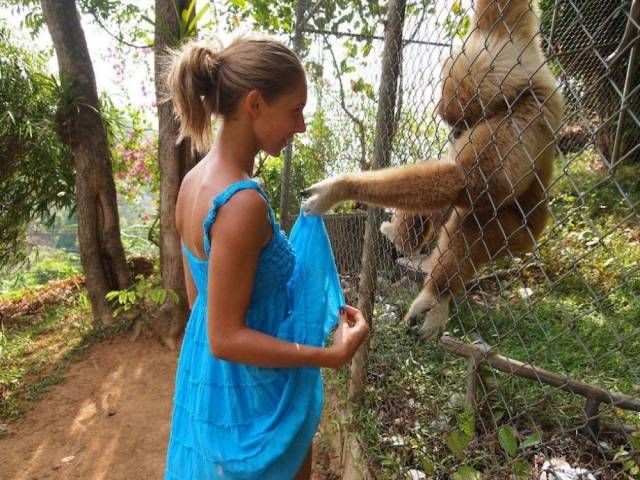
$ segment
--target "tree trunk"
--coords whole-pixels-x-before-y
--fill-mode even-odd
[[[81,259],[95,322],[107,324],[112,321],[112,310],[104,296],[110,291],[129,287],[131,280],[121,240],[115,186],[105,127],[102,121],[94,73],[79,15],[74,0],[41,0],[43,14],[56,51],[62,85],[69,94],[61,102],[57,116],[58,124],[63,141],[71,146],[76,172],[76,193],[78,228],[78,237]]]
[[[283,167],[281,181],[279,213],[281,226],[286,232],[290,232],[292,226],[290,190],[291,186],[291,169],[293,150],[292,141],[286,147],[284,151]],[[293,42],[293,49],[296,54],[300,55],[303,47],[303,32],[305,25],[305,17],[307,9],[307,0],[297,0],[295,13],[296,19]]]
[[[388,4],[388,9],[385,34],[376,124],[376,133],[372,166],[374,170],[389,167],[393,136],[396,130],[394,123],[396,118],[395,113],[396,98],[400,68],[402,61],[402,34],[407,0],[391,0]],[[382,220],[382,210],[378,208],[368,207],[358,294],[358,307],[369,320],[373,332],[373,318],[380,246],[383,241],[379,228]],[[342,480],[355,480],[369,477],[366,465],[361,455],[360,440],[354,434],[349,434],[343,445],[345,462],[343,468]],[[348,398],[352,402],[359,401],[364,391],[368,359],[369,345],[366,341],[356,353],[351,363]],[[347,417],[351,417],[352,413],[348,412]]]
[[[395,132],[395,109],[399,75],[402,58],[402,31],[404,23],[406,0],[393,0],[389,2],[386,25],[384,47],[382,55],[382,66],[376,123],[376,132],[372,166],[374,170],[389,167],[393,136]],[[358,292],[358,307],[369,320],[372,330],[379,255],[379,246],[384,240],[379,230],[382,219],[382,209],[369,207],[367,213],[367,219]],[[368,343],[364,343],[352,359],[349,389],[349,398],[355,401],[363,392],[365,383],[368,352]]]
[[[175,118],[171,102],[164,101],[165,91],[162,57],[166,54],[167,47],[178,47],[180,40],[179,20],[176,15],[176,10],[181,13],[190,3],[186,0],[156,0],[155,31],[155,80],[159,125],[159,145],[158,158],[160,173],[160,262],[163,288],[172,290],[180,297],[177,305],[168,295],[166,304],[162,306],[161,321],[165,324],[161,326],[162,341],[172,349],[176,347],[178,338],[184,329],[188,313],[188,306],[184,284],[184,273],[182,263],[181,241],[175,223],[175,206],[182,178],[195,163],[195,157],[192,153],[190,141],[184,141],[177,145],[178,131],[178,123]]]

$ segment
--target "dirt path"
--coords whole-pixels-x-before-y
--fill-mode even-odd
[[[94,346],[88,357],[70,367],[64,382],[56,386],[20,421],[9,426],[10,435],[0,440],[2,459],[0,466],[0,480],[50,479],[159,479],[162,475],[168,434],[176,355],[153,340],[140,338],[135,343],[123,336]]]
[[[94,346],[86,358],[70,367],[64,382],[54,387],[19,421],[9,425],[9,434],[0,440],[0,480],[71,479],[96,480],[138,480],[162,478],[168,434],[177,353],[169,351],[154,340],[141,338],[134,342],[125,337],[119,337]],[[324,478],[315,474],[314,480]]]

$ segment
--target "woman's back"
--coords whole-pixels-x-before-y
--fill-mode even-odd
[[[231,166],[226,166],[223,160],[216,159],[209,155],[202,160],[191,170],[187,174],[182,182],[176,203],[176,224],[183,244],[191,252],[199,258],[205,258],[203,223],[212,206],[212,201],[229,186],[239,181],[248,179],[245,173]],[[240,204],[233,208],[228,208],[230,217],[234,213],[230,210],[243,209],[252,207],[264,212],[265,221],[263,230],[265,237],[270,236],[267,219],[267,205],[256,190],[250,189],[239,193],[234,197],[233,202]],[[227,216],[223,214],[222,220],[218,220],[218,225],[224,224]],[[255,235],[259,235],[263,232],[257,231]]]

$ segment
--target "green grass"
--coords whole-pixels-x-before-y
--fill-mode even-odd
[[[31,253],[25,262],[8,271],[0,272],[2,277],[0,281],[0,301],[10,298],[14,298],[21,295],[30,288],[42,285],[52,280],[63,279],[81,272],[80,258],[78,254],[50,248],[45,246],[37,246]]]
[[[553,220],[540,240],[538,251],[517,258],[499,260],[485,270],[510,270],[506,280],[486,280],[464,297],[456,299],[448,328],[451,335],[467,340],[477,333],[500,354],[620,393],[634,396],[640,380],[640,221],[636,212],[640,210],[639,165],[622,166],[612,177],[597,167],[597,157],[588,151],[556,165],[556,178],[550,191]],[[633,478],[631,473],[622,474],[630,454],[616,453],[620,448],[630,450],[630,442],[640,442],[638,436],[605,436],[609,451],[574,433],[585,423],[583,398],[549,386],[486,369],[474,438],[465,438],[464,399],[466,360],[440,351],[435,341],[425,344],[413,340],[396,321],[387,319],[375,322],[368,368],[369,382],[358,416],[371,472],[379,479],[407,478],[408,469],[419,469],[437,478],[454,478],[461,467],[471,467],[488,478],[514,478],[519,470],[526,479],[533,465],[546,456],[565,456],[570,463],[601,472],[601,478]],[[418,289],[392,290],[378,292],[399,319]],[[539,434],[541,443],[519,450],[513,459],[502,444],[498,431],[508,436],[507,427],[516,429],[516,443]],[[603,421],[640,426],[640,414],[600,405]],[[534,294],[526,299],[521,292],[526,287]],[[463,444],[462,455],[456,447],[456,442]]]

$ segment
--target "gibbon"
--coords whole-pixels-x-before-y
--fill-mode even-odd
[[[441,77],[442,94],[436,110],[450,128],[448,151],[442,158],[402,167],[342,175],[324,180],[307,189],[303,208],[307,213],[321,214],[342,201],[350,200],[395,209],[393,220],[382,224],[381,231],[404,253],[416,252],[434,239],[435,246],[419,266],[426,274],[423,288],[414,300],[404,318],[423,340],[440,333],[448,320],[450,297],[464,290],[464,286],[485,263],[508,254],[531,251],[548,220],[547,187],[551,179],[555,152],[555,134],[560,127],[565,103],[540,47],[538,15],[532,10],[530,0],[476,0],[471,32],[460,48],[444,62]],[[424,323],[418,328],[418,319],[426,314]]]

